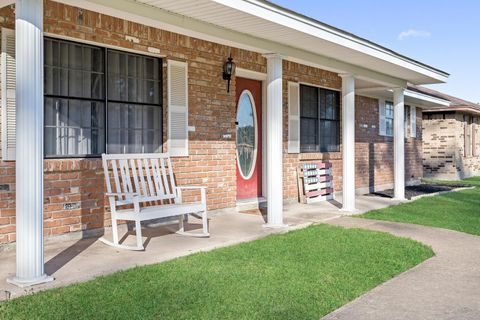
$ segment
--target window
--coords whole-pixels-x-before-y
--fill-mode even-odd
[[[393,102],[389,101],[379,100],[379,135],[384,136],[393,137],[394,133],[394,106]],[[417,135],[416,130],[416,107],[414,106],[404,105],[404,134],[405,138],[416,138]]]
[[[97,156],[104,152],[115,153],[125,153],[160,152],[162,147],[162,106],[161,59],[139,55],[61,40],[45,38],[45,64],[44,68],[45,94],[45,157]]]
[[[45,152],[46,156],[65,155],[76,155],[99,154],[105,151],[105,98],[104,81],[105,77],[104,62],[104,52],[100,48],[61,41],[46,39],[45,44],[44,88],[45,96],[44,105],[45,111],[44,115],[45,133]]]
[[[161,151],[162,131],[161,125],[162,121],[161,94],[161,84],[159,59],[116,51],[108,50],[107,60],[108,104],[108,140],[107,149],[108,153],[132,153],[157,152]]]
[[[394,109],[393,102],[386,101],[385,104],[385,128],[386,136],[393,136],[394,116]]]
[[[300,152],[338,152],[340,149],[340,103],[339,92],[305,85],[300,85]]]

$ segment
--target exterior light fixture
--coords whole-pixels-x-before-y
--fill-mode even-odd
[[[236,66],[234,62],[233,63],[233,59],[230,53],[230,56],[225,63],[223,69],[223,80],[227,80],[228,81],[227,88],[227,92],[229,92],[231,78],[232,76],[235,72]]]

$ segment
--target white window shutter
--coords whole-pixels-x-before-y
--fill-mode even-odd
[[[386,111],[385,100],[381,99],[379,99],[379,135],[384,136],[386,136]]]
[[[168,71],[167,75],[168,79],[168,151],[171,156],[188,156],[188,73],[188,66],[186,62],[178,62],[180,61],[168,60]]]
[[[299,84],[294,82],[289,82],[288,85],[288,153],[300,153],[300,101]]]
[[[2,160],[15,160],[16,146],[16,102],[15,98],[16,84],[16,73],[15,50],[15,31],[10,29],[2,28],[1,33],[1,53],[0,70],[1,92],[2,124]]]
[[[410,118],[411,116],[410,125],[410,130],[411,136],[412,138],[416,138],[416,118],[417,120],[416,113],[416,108],[415,106],[411,106],[410,109]]]

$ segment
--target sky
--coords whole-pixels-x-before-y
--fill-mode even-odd
[[[272,2],[379,44],[406,56],[451,74],[448,83],[430,86],[432,88],[457,97],[477,103],[480,102],[480,0],[403,0],[399,1],[385,0],[271,0]]]

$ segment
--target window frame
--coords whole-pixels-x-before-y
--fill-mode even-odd
[[[99,49],[103,52],[103,63],[104,77],[103,86],[104,98],[102,99],[76,97],[72,96],[54,95],[43,93],[44,103],[44,113],[45,111],[45,99],[49,98],[64,99],[69,100],[92,101],[100,103],[103,103],[104,113],[104,121],[103,125],[104,135],[104,153],[108,155],[108,103],[126,103],[129,105],[135,105],[159,107],[161,116],[160,125],[161,139],[160,148],[163,153],[164,145],[163,133],[164,127],[164,82],[164,72],[163,68],[164,58],[130,51],[128,49],[122,50],[122,48],[114,48],[99,44],[84,43],[79,41],[54,37],[50,36],[45,36],[43,41],[51,40],[60,43],[64,43],[78,45],[84,47],[89,47]],[[108,54],[110,51],[114,51],[125,54],[156,59],[158,60],[159,76],[159,104],[150,103],[127,102],[116,100],[110,100],[108,94]],[[45,152],[45,139],[44,142],[44,159],[63,159],[86,158],[101,158],[102,153],[96,154],[53,155],[47,155]],[[45,62],[43,71],[45,76]],[[45,123],[43,126],[45,132]]]
[[[390,101],[386,100],[385,103],[385,136],[388,137],[393,137],[394,135],[394,105],[393,101]],[[389,134],[387,124],[387,120],[391,120],[391,134]],[[387,116],[387,110],[390,106],[391,108],[391,117],[389,116]]]
[[[341,100],[340,91],[330,88],[323,87],[308,83],[303,83],[299,82],[299,126],[300,130],[299,141],[300,148],[299,149],[300,153],[332,153],[341,151]],[[315,145],[318,146],[318,150],[307,150],[302,147],[302,119],[310,119],[316,121],[316,141]],[[316,90],[317,100],[317,117],[307,117],[302,115],[302,87],[309,87]],[[326,122],[335,122],[337,125],[336,140],[337,142],[335,150],[331,151],[327,150],[322,150],[322,123]],[[335,95],[336,105],[334,106],[337,117],[334,119],[327,116],[325,111],[325,116],[322,118],[322,104],[320,103],[322,92],[325,97],[327,93],[332,93]]]

